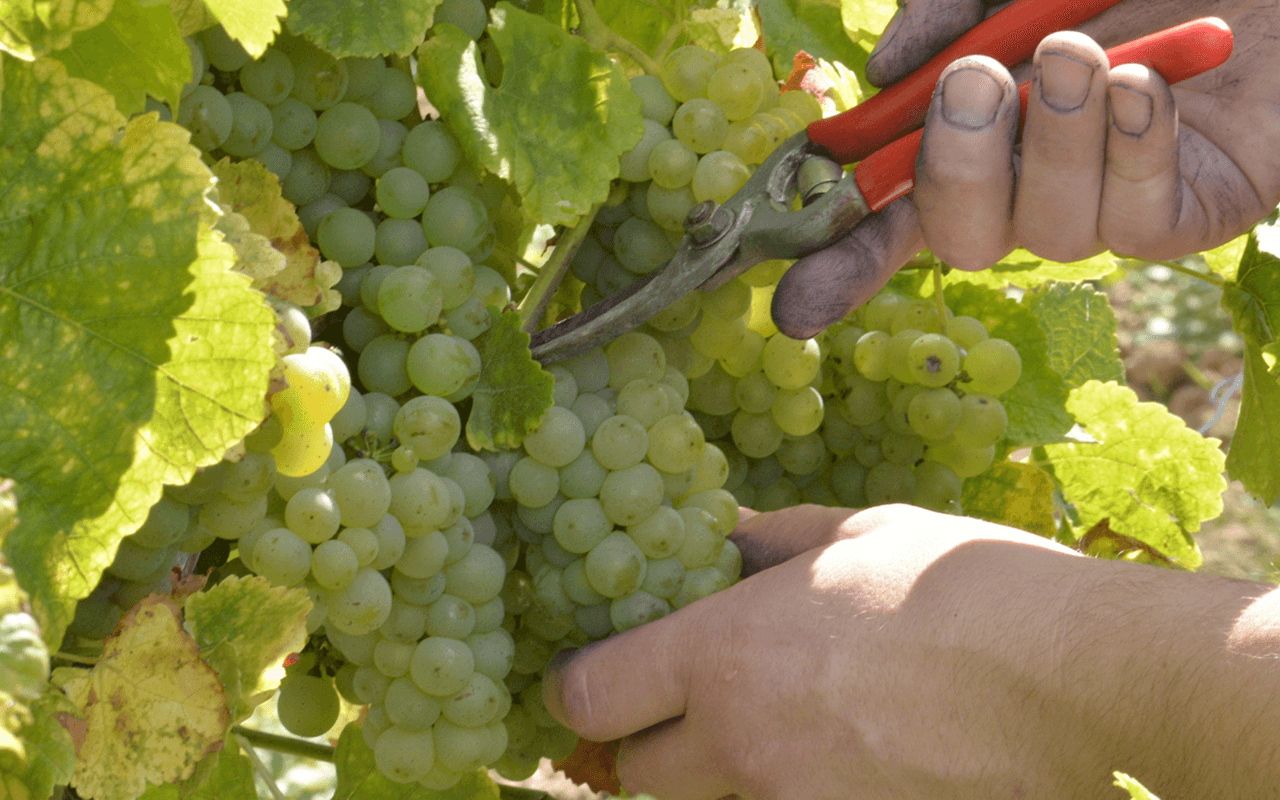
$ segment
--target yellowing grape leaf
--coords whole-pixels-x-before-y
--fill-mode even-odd
[[[73,785],[81,795],[99,800],[133,800],[145,790],[148,781],[156,784],[173,782],[191,775],[201,758],[220,747],[231,721],[217,672],[200,658],[196,642],[183,630],[180,609],[168,600],[154,594],[142,601],[126,614],[115,634],[106,639],[102,656],[91,670],[58,670],[55,674],[68,696],[80,709],[87,726],[79,750]]]
[[[1036,315],[1047,338],[1049,365],[1072,387],[1077,387],[1090,380],[1125,382],[1125,372],[1116,337],[1117,321],[1106,295],[1083,284],[1055,282],[1044,284],[1024,294],[1022,304]]]
[[[0,135],[0,377],[0,472],[16,479],[23,520],[3,542],[4,553],[27,593],[46,642],[56,646],[73,614],[76,600],[89,594],[124,536],[140,527],[165,484],[184,485],[198,467],[212,464],[261,421],[268,374],[276,359],[270,345],[276,317],[245,278],[230,272],[235,253],[201,222],[212,177],[183,129],[145,114],[125,123],[109,93],[92,83],[68,77],[60,63],[44,58],[32,64],[7,60]]]
[[[24,754],[21,758],[6,754],[0,745],[0,800],[41,800],[52,796],[54,785],[65,785],[71,778],[75,766],[76,752],[71,737],[61,720],[76,713],[74,705],[58,690],[47,685],[47,690],[39,699],[27,706],[23,724],[16,730],[16,741],[20,741]],[[0,739],[4,739],[5,727],[0,724]],[[14,717],[13,707],[9,707],[5,715]]]
[[[479,382],[473,394],[473,404],[466,426],[466,438],[474,450],[514,449],[519,446],[526,434],[538,424],[546,410],[553,405],[554,378],[532,356],[529,348],[531,336],[522,330],[518,313],[512,310],[501,311],[491,307],[490,312],[493,322],[489,330],[476,339],[476,345],[481,354],[482,364]]]
[[[619,68],[602,53],[594,51],[581,39],[536,16],[501,1],[491,13],[490,36],[505,65],[500,87],[488,85],[477,44],[454,26],[444,26],[419,49],[419,80],[429,100],[438,108],[469,161],[514,184],[529,218],[550,224],[571,223],[608,197],[611,181],[619,175],[619,156],[633,147],[644,133],[639,100]]]
[[[376,4],[350,2],[346,0],[290,0],[288,22],[291,32],[304,37],[333,55],[340,57],[352,56],[407,55],[420,45],[434,20],[435,10],[442,0],[382,0]]]
[[[998,462],[987,471],[964,481],[961,505],[965,515],[1017,528],[1048,538],[1053,538],[1058,527],[1054,518],[1053,480],[1049,475],[1034,465],[1016,462]]]
[[[305,590],[271,586],[267,580],[258,576],[242,577],[231,576],[207,590],[190,595],[185,602],[186,627],[200,648],[201,656],[217,670],[227,688],[227,705],[231,708],[233,723],[244,719],[276,689],[284,673],[282,661],[288,653],[301,651],[306,641],[306,617],[312,606]]]
[[[1222,510],[1224,456],[1218,448],[1218,440],[1202,437],[1158,403],[1140,403],[1133,391],[1115,384],[1090,381],[1072,391],[1066,407],[1096,443],[1076,442],[1046,445],[1045,450],[1065,498],[1075,506],[1083,530],[1106,518],[1112,530],[1152,546],[1187,570],[1200,566],[1202,557],[1191,536],[1204,520],[1216,517]]]
[[[112,10],[113,0],[0,0],[0,51],[28,61],[49,51],[62,49],[71,45],[72,37],[76,32],[87,30],[103,22]]]
[[[182,86],[191,79],[191,64],[188,48],[180,36],[172,15],[166,6],[143,7],[137,0],[116,0],[110,14],[103,23],[74,35],[70,47],[52,54],[67,67],[68,75],[98,83],[115,95],[117,108],[127,116],[142,111],[148,94],[170,104],[173,109],[178,107]]]
[[[225,158],[213,165],[213,171],[218,180],[218,198],[220,202],[247,220],[251,231],[267,238],[275,249],[285,256],[285,268],[275,273],[255,280],[254,286],[266,294],[306,307],[320,304],[327,290],[341,277],[340,267],[336,278],[323,266],[320,253],[310,242],[297,216],[295,207],[281,196],[279,179],[256,160],[248,159],[234,163]]]

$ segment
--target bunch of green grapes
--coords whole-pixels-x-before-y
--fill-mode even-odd
[[[620,180],[572,263],[573,274],[586,285],[580,299],[584,308],[667,264],[684,234],[684,221],[692,206],[705,200],[724,202],[740,189],[757,167],[780,143],[822,116],[822,107],[812,95],[802,91],[780,92],[767,57],[755,48],[738,48],[721,57],[693,44],[673,50],[664,62],[661,76],[641,75],[630,80],[642,102],[645,130],[641,141],[620,159]]]
[[[726,536],[737,525],[738,503],[722,486],[728,475],[728,462],[718,446],[707,443],[699,425],[684,408],[689,388],[681,372],[667,365],[663,347],[651,336],[634,331],[601,348],[550,369],[556,378],[555,404],[523,442],[522,451],[491,457],[500,500],[521,547],[520,560],[506,583],[509,610],[518,616],[513,630],[517,652],[507,687],[519,698],[510,713],[512,741],[497,770],[514,780],[529,776],[541,757],[565,758],[577,743],[575,735],[555,724],[542,706],[540,676],[552,654],[563,647],[578,646],[659,618],[734,583],[740,574],[741,556]]]

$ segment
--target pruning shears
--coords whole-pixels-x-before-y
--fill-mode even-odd
[[[709,200],[692,207],[685,222],[686,235],[668,265],[583,311],[532,335],[533,356],[545,364],[561,361],[607,343],[649,319],[695,288],[714,289],[757,263],[772,259],[796,259],[832,246],[863,218],[910,192],[925,118],[935,86],[945,66],[964,55],[985,54],[1010,67],[1027,59],[1048,33],[1073,28],[1117,4],[1121,0],[1017,0],[966,33],[906,78],[844,113],[814,122],[779,145],[736,194],[720,206]],[[1170,85],[1221,65],[1232,52],[1232,30],[1220,19],[1203,17],[1106,50],[1110,64],[1138,63],[1149,66]],[[1018,85],[1023,116],[1028,102],[1029,83]],[[841,165],[858,162],[856,168],[847,174]],[[793,211],[797,195],[804,205]]]

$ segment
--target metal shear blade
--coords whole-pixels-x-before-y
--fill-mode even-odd
[[[693,207],[685,224],[688,232],[669,264],[618,293],[532,336],[533,357],[545,364],[559,362],[605,344],[650,319],[693,289],[713,290],[754,265],[770,259],[795,259],[830,246],[870,211],[851,174],[847,174],[827,192],[799,210],[790,210],[797,195],[797,177],[802,166],[812,158],[830,159],[829,152],[801,131],[780,144],[734,196],[721,206],[710,200]]]

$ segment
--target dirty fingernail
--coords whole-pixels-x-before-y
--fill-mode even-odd
[[[1040,58],[1039,71],[1041,97],[1047,105],[1060,112],[1067,112],[1079,108],[1088,97],[1094,72],[1094,67],[1071,56],[1059,53],[1043,53]]]
[[[1002,96],[1001,86],[985,71],[975,68],[961,68],[951,73],[945,78],[942,89],[942,109],[945,119],[954,126],[976,130],[986,127],[994,121]]]
[[[1139,136],[1145,133],[1151,123],[1153,102],[1150,96],[1140,91],[1124,86],[1112,86],[1109,91],[1109,97],[1113,124],[1118,131],[1133,136]]]

